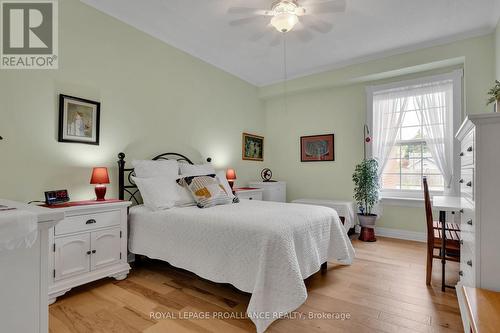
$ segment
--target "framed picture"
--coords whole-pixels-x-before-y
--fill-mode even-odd
[[[93,101],[75,97],[60,94],[59,101],[59,123],[58,142],[69,142],[99,145],[100,109],[100,103]]]
[[[243,133],[242,140],[242,159],[245,160],[263,161],[264,151],[264,137],[250,134],[246,133]]]
[[[304,162],[332,161],[335,161],[334,142],[334,134],[328,134],[324,135],[305,136],[300,138],[301,153],[301,161]]]

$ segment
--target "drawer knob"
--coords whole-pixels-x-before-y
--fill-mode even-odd
[[[96,252],[96,250],[92,250],[92,254],[95,254]]]
[[[472,267],[472,260],[468,260],[467,262],[467,266],[468,265]]]
[[[461,239],[460,242],[461,245],[465,244],[464,243],[463,239]]]
[[[464,213],[464,209],[460,209],[459,213],[460,212],[462,215]]]
[[[464,183],[464,179],[460,179],[459,182],[460,183]]]
[[[462,152],[460,152],[459,156],[462,157],[464,156],[464,153]]]
[[[87,251],[86,254],[89,255],[91,254],[91,251]]]
[[[459,271],[459,276],[463,276],[464,275],[463,271]]]
[[[472,185],[472,181],[469,181],[466,185],[466,186],[471,187]]]
[[[86,221],[87,226],[88,225],[91,224],[95,224],[96,222],[96,220],[94,219],[90,219]]]
[[[467,151],[470,152],[474,151],[473,150],[473,147],[471,146],[469,147],[468,147]]]
[[[253,200],[253,198],[251,197],[249,197],[249,200]]]
[[[472,219],[469,219],[467,222],[468,225],[472,225],[473,223]]]

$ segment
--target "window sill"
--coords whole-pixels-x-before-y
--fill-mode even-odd
[[[424,206],[424,199],[422,198],[400,197],[389,196],[385,196],[380,199],[380,203],[384,206],[391,206],[412,207],[423,208]]]

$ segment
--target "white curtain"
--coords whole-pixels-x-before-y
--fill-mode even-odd
[[[453,81],[449,81],[437,82],[414,89],[412,93],[415,97],[415,101],[418,108],[422,110],[421,119],[424,131],[424,137],[427,145],[436,165],[443,176],[445,184],[445,192],[450,192],[451,185],[453,177],[453,113]]]
[[[407,92],[403,90],[392,90],[373,94],[373,133],[377,133],[373,141],[372,155],[379,162],[379,168],[378,172],[380,178],[389,159],[391,151],[396,141],[404,115],[404,111],[408,102]]]

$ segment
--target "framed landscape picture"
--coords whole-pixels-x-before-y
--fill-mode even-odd
[[[334,134],[327,134],[325,135],[304,136],[300,138],[300,143],[301,149],[300,153],[302,162],[335,161],[334,142]]]
[[[242,140],[242,159],[245,160],[263,161],[264,151],[264,137],[246,133],[243,133]]]
[[[69,142],[99,145],[100,106],[100,103],[93,101],[61,94],[59,98],[59,123],[58,142]]]

